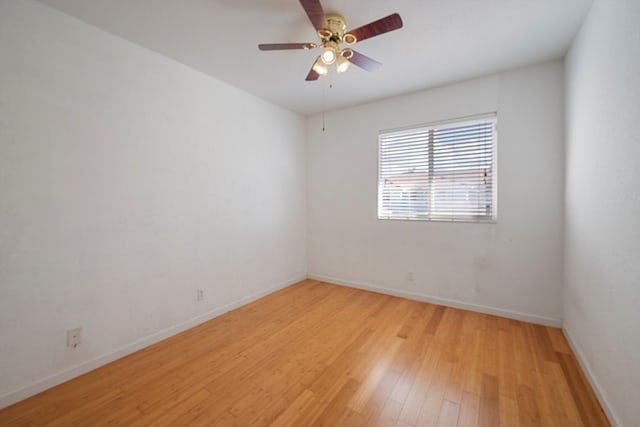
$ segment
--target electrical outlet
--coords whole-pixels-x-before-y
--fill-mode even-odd
[[[79,327],[78,328],[67,330],[67,346],[76,348],[75,347],[82,342],[82,329],[83,328]]]
[[[203,301],[204,299],[204,290],[202,289],[197,289],[197,296],[196,294],[197,301]]]
[[[414,281],[414,272],[413,270],[409,270],[407,274],[407,280],[410,281]]]

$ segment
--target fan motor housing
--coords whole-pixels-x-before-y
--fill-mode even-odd
[[[330,13],[325,15],[325,18],[327,22],[328,28],[324,29],[318,31],[318,35],[323,42],[332,41],[338,43],[343,42],[343,38],[345,34],[346,26],[346,22],[342,15],[335,13]]]
[[[325,15],[328,25],[329,29],[333,36],[340,38],[344,35],[344,31],[346,30],[346,22],[344,18],[339,14],[332,13]]]

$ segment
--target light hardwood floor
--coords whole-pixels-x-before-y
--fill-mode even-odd
[[[609,426],[560,330],[308,280],[278,292],[0,411],[0,426],[28,425],[45,426],[153,425],[294,426],[538,426]]]

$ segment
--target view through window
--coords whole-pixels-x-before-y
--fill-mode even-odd
[[[385,219],[463,221],[492,221],[496,219],[496,113],[477,117],[420,126],[409,129],[379,132],[378,218]]]

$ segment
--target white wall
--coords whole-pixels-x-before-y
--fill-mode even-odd
[[[617,425],[637,426],[640,419],[638,392],[640,385],[640,223],[640,83],[640,3],[636,0],[597,0],[571,49],[567,59],[566,279],[564,299],[565,329],[591,378],[610,417]]]
[[[305,277],[306,270],[305,235],[306,148],[304,119],[159,55],[108,34],[33,1],[1,1],[0,10],[0,407],[207,318],[233,306]],[[84,343],[76,349],[66,348],[64,330],[83,325]],[[196,288],[205,289],[205,301],[196,303]]]
[[[562,61],[543,64],[326,114],[326,132],[322,133],[321,116],[308,119],[308,262],[310,276],[367,288],[381,288],[385,292],[500,314],[547,324],[559,325],[561,317],[561,285],[563,277],[564,71]],[[492,111],[498,111],[498,220],[496,224],[391,221],[377,219],[377,131]],[[407,281],[408,270],[415,271],[415,282]]]

